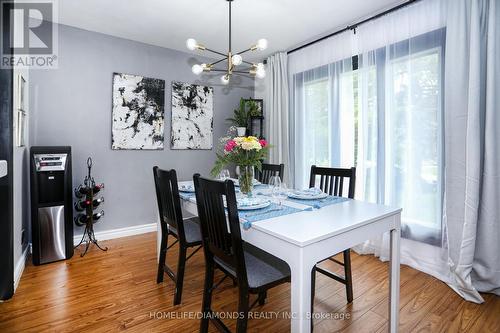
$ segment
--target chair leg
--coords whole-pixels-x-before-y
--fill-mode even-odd
[[[209,324],[209,315],[211,311],[212,289],[214,281],[214,264],[208,260],[206,261],[205,278],[202,305],[202,312],[203,314],[200,325],[200,333],[207,333]]]
[[[249,308],[249,295],[248,290],[241,290],[240,288],[239,292],[238,313],[239,315],[237,321],[236,329],[236,333],[246,333],[247,331],[248,316]]]
[[[313,266],[311,273],[311,304],[310,313],[311,317],[310,324],[310,331],[313,332],[313,318],[314,308],[315,292],[316,272],[316,266]]]
[[[263,304],[264,306],[265,302],[267,296],[267,292],[265,291],[258,293],[258,304],[262,306]]]
[[[178,265],[176,277],[176,283],[174,301],[174,305],[177,305],[181,303],[182,292],[185,267],[186,257],[186,250],[187,249],[180,245],[179,250]]]
[[[346,285],[346,290],[347,302],[350,303],[353,301],[353,288],[352,281],[351,264],[350,253],[350,249],[346,249],[348,250],[343,251],[344,262],[344,266]]]
[[[168,238],[168,234],[163,233],[163,230],[162,232],[161,239],[160,252],[158,266],[157,279],[157,283],[159,283],[163,282],[164,274],[164,269],[166,258],[167,250]]]

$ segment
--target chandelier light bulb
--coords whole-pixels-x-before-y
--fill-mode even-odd
[[[221,77],[221,82],[223,85],[227,85],[229,82],[229,76],[226,74]]]
[[[266,72],[264,68],[258,68],[255,73],[256,77],[260,79],[264,78],[266,76]]]
[[[257,70],[262,69],[260,70],[265,70],[264,64],[262,63],[257,63],[256,68]]]
[[[263,39],[259,39],[256,44],[257,49],[262,51],[263,50],[267,49],[268,45],[268,41],[266,39],[262,38]]]
[[[203,67],[204,69],[203,65],[196,64],[192,66],[192,72],[196,75],[198,75],[202,73],[203,71]]]
[[[241,65],[241,64],[243,60],[241,56],[242,55],[236,54],[232,56],[232,64],[236,66]]]
[[[196,49],[197,47],[197,41],[195,39],[191,38],[190,38],[188,39],[187,39],[186,43],[186,47],[190,50],[192,51]]]

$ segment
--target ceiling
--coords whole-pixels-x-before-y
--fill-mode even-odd
[[[58,23],[163,47],[189,52],[185,46],[185,40],[191,37],[210,48],[223,52],[227,52],[228,26],[228,6],[226,0],[59,0],[59,14]],[[245,0],[234,0],[232,6],[233,28],[233,51],[239,51],[247,48],[260,38],[266,38],[269,43],[268,49],[262,52],[253,52],[247,55],[246,59],[252,61],[260,60],[277,51],[286,50],[346,26],[361,19],[399,4],[403,0]]]

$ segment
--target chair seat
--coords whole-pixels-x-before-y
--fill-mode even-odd
[[[290,278],[290,268],[286,262],[248,243],[243,242],[243,246],[248,283],[250,289],[257,289],[276,284]],[[230,267],[216,257],[213,259],[230,274],[236,276],[234,268]]]
[[[187,218],[183,220],[184,226],[184,231],[187,244],[188,243],[199,243],[201,242],[201,238],[200,223],[199,219],[196,215],[195,217]],[[176,229],[170,226],[169,225],[169,230],[175,234],[175,235],[179,235]]]

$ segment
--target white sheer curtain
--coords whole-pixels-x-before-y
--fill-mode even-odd
[[[481,136],[487,123],[480,123],[474,111],[481,114],[482,105],[473,103],[485,97],[476,90],[481,86],[486,93],[486,80],[490,83],[489,118],[498,120],[491,109],[498,95],[498,76],[483,73],[498,73],[498,65],[492,58],[498,55],[498,5],[491,0],[422,0],[395,12],[362,25],[357,30],[339,35],[289,55],[291,122],[295,186],[306,186],[311,164],[330,166],[357,167],[356,198],[364,200],[402,207],[402,262],[447,282],[464,298],[477,302],[483,301],[473,286],[474,278],[482,291],[498,291],[500,257],[475,240],[477,230],[494,250],[499,248],[489,233],[499,236],[499,214],[497,205],[484,206],[482,212],[490,221],[478,226],[478,209],[468,209],[498,199],[499,176],[498,145],[493,146],[495,128],[490,128],[489,160],[482,155]],[[384,260],[388,260],[389,238],[385,235],[360,245],[355,249],[362,253],[372,253]],[[488,185],[482,179],[483,165],[489,168]],[[462,139],[473,124],[479,124],[467,139]],[[489,65],[488,71],[481,72],[475,67]],[[482,257],[474,260],[474,246]],[[457,177],[464,187],[456,186]],[[462,129],[454,132],[453,124]]]
[[[361,180],[358,184],[357,198],[402,207],[402,262],[448,282],[445,254],[442,247],[444,238],[442,221],[443,173],[443,92],[445,41],[445,8],[441,1],[422,1],[359,27],[356,36],[356,51],[359,56],[359,88],[362,92],[356,101],[360,106],[360,144],[357,151],[358,168]],[[359,253],[372,253],[387,261],[389,250],[388,234],[355,247]]]
[[[265,97],[267,105],[264,108],[266,122],[265,123],[265,131],[267,140],[272,144],[269,156],[269,162],[275,164],[285,163],[285,180],[288,184],[291,171],[290,165],[289,138],[290,133],[289,128],[288,71],[287,55],[286,52],[279,52],[267,58],[267,75],[265,79]]]

